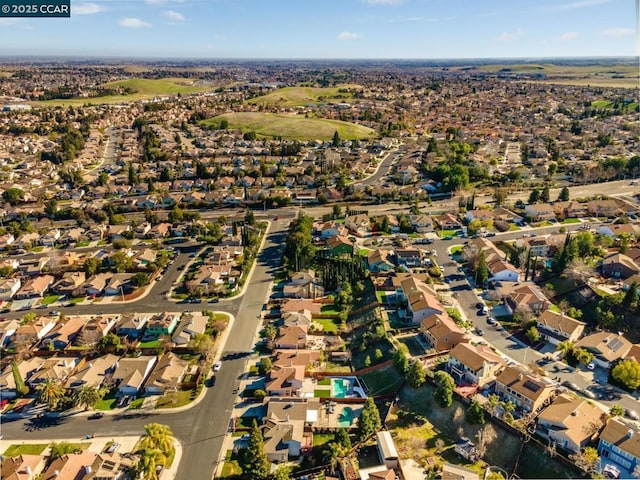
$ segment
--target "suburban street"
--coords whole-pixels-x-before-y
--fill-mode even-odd
[[[240,356],[235,359],[224,360],[222,368],[215,376],[215,384],[208,381],[204,398],[195,406],[179,413],[153,414],[142,412],[108,415],[101,419],[88,421],[86,416],[51,419],[23,419],[8,421],[3,418],[2,433],[5,439],[22,440],[62,438],[79,439],[90,432],[98,436],[136,435],[142,434],[144,425],[151,422],[159,422],[169,426],[183,446],[183,455],[178,471],[177,478],[210,480],[212,475],[229,422],[235,396],[231,392],[243,371],[247,356]],[[273,277],[273,270],[279,266],[289,220],[271,222],[263,250],[259,254],[255,269],[245,292],[241,297],[216,305],[216,310],[225,311],[234,315],[235,319],[222,354],[252,351],[261,320],[261,314]],[[115,312],[119,308],[123,311],[160,311],[166,308],[181,310],[185,305],[169,303],[161,292],[168,287],[161,282],[155,286],[152,292],[143,300],[129,304],[110,304],[110,311]],[[164,276],[170,284],[177,274],[181,264],[177,260]],[[73,308],[74,313],[96,313],[97,307],[78,307]]]

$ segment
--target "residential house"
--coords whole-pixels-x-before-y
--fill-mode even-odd
[[[625,224],[603,224],[598,227],[598,233],[612,237],[622,237],[627,236],[631,238],[635,238],[640,237],[640,225],[631,223]]]
[[[153,316],[148,322],[145,334],[145,338],[151,339],[155,338],[156,339],[164,335],[172,335],[180,320],[180,313],[175,312],[171,313],[169,312],[165,312]]]
[[[527,205],[525,208],[525,214],[534,222],[547,221],[556,219],[556,215],[554,206],[550,204],[546,203],[537,203],[535,204]]]
[[[65,272],[60,280],[52,285],[51,290],[55,293],[61,295],[72,296],[74,292],[84,284],[86,280],[86,275],[84,271],[79,271],[77,272],[73,271],[71,272]]]
[[[50,380],[58,380],[64,383],[69,375],[74,371],[77,365],[84,361],[79,357],[52,357],[46,359],[42,365],[37,371],[33,373],[25,383],[31,388],[35,388],[38,384],[46,382]]]
[[[640,430],[633,425],[624,422],[620,419],[616,418],[610,418],[607,422],[604,430],[600,433],[598,445],[598,451],[603,463],[612,464],[622,467],[623,471],[621,478],[629,477],[640,478]]]
[[[281,349],[302,349],[306,348],[307,338],[307,327],[298,325],[296,326],[284,326],[279,329],[278,335],[274,341],[274,348]]]
[[[587,202],[586,206],[588,214],[595,217],[605,217],[612,218],[618,216],[621,210],[616,200],[610,199],[602,199],[598,200],[594,200]]]
[[[507,366],[496,378],[495,391],[500,398],[506,401],[511,401],[519,408],[529,412],[535,412],[543,406],[552,397],[554,390],[552,386],[546,383],[540,378],[528,373],[520,367]]]
[[[588,213],[586,204],[575,201],[567,201],[563,202],[558,202],[554,203],[554,207],[557,217],[562,219],[567,218],[582,218],[586,217]]]
[[[20,289],[22,284],[20,278],[14,277],[16,278],[6,278],[0,280],[0,301],[7,301],[11,300]]]
[[[398,266],[413,267],[417,267],[422,265],[422,251],[417,248],[399,248],[395,250],[395,256]]]
[[[146,236],[149,238],[153,238],[158,239],[168,237],[169,235],[172,224],[164,222],[166,223],[161,223],[154,226],[147,232]]]
[[[67,388],[76,389],[80,388],[84,386],[89,386],[97,388],[101,387],[105,380],[109,378],[114,371],[119,359],[118,355],[110,354],[106,354],[82,363],[78,367],[67,379],[66,384]]]
[[[396,297],[400,304],[406,302],[406,316],[415,325],[419,324],[424,319],[433,315],[440,315],[444,313],[445,309],[438,298],[435,290],[431,286],[414,276],[408,276],[401,281],[400,288],[396,292]]]
[[[485,238],[478,238],[470,240],[464,248],[469,255],[478,255],[482,252],[484,252],[486,263],[490,274],[489,281],[515,282],[519,281],[520,271],[505,259],[505,254],[501,251],[490,241]]]
[[[283,325],[287,327],[298,326],[302,326],[308,329],[312,323],[312,316],[311,312],[307,310],[304,310],[299,312],[287,312],[282,315],[282,321]]]
[[[302,455],[310,454],[313,443],[313,434],[310,430],[316,425],[321,407],[319,399],[315,398],[271,398],[267,405],[267,412],[263,419],[265,430],[265,441],[264,446],[267,456],[271,462],[284,462],[291,458],[297,458]]]
[[[479,480],[479,476],[476,470],[471,469],[445,462],[442,467],[441,475],[440,476],[441,480]]]
[[[468,343],[458,343],[449,351],[447,369],[458,385],[465,384],[476,385],[481,388],[494,381],[496,376],[505,366],[505,361],[498,355],[493,352],[490,348],[482,346],[473,346]]]
[[[130,338],[128,339],[136,339],[141,337],[147,323],[151,317],[151,314],[145,313],[126,313],[121,315],[121,318],[115,329],[117,335]]]
[[[474,220],[483,221],[494,220],[494,215],[492,210],[481,209],[477,210],[468,210],[465,215],[465,219],[468,223]]]
[[[92,469],[91,467],[95,461],[98,454],[85,450],[80,453],[66,454],[50,462],[45,471],[41,473],[41,480],[84,480],[90,473]]]
[[[0,347],[3,348],[7,346],[12,340],[12,338],[15,333],[20,325],[20,322],[16,319],[8,319],[0,321]]]
[[[25,299],[43,297],[45,293],[53,283],[55,279],[52,275],[40,275],[35,278],[28,280],[14,295],[16,299]]]
[[[112,375],[113,380],[117,386],[119,395],[130,395],[134,396],[139,393],[146,379],[151,372],[157,361],[157,357],[153,356],[142,356],[135,358],[123,358],[118,361],[115,370]]]
[[[37,317],[34,321],[27,324],[18,326],[13,339],[13,344],[18,345],[32,345],[43,338],[53,329],[57,322],[57,318],[47,317]]]
[[[521,283],[505,283],[497,288],[498,295],[504,300],[504,305],[510,314],[521,311],[529,311],[537,315],[543,312],[549,308],[551,304],[540,288],[532,282],[523,282]]]
[[[98,296],[103,294],[106,286],[109,280],[113,274],[108,272],[96,274],[90,277],[78,288],[74,292],[74,296],[84,296],[86,295],[92,297]]]
[[[521,216],[503,207],[499,207],[492,210],[493,216],[495,221],[500,221],[508,223],[520,223],[524,220]]]
[[[556,345],[561,342],[567,341],[575,343],[582,335],[586,324],[580,321],[568,316],[563,313],[557,313],[551,310],[545,310],[536,320],[536,326],[543,340],[552,344]]]
[[[332,256],[352,256],[354,252],[354,244],[346,237],[340,235],[336,235],[338,236],[331,237],[326,240],[326,244]]]
[[[14,243],[15,239],[14,235],[10,233],[9,234],[5,234],[0,236],[0,249],[3,250],[9,249],[10,246]]]
[[[13,369],[11,365],[7,365],[0,375],[0,398],[4,399],[7,398],[11,399],[16,398],[19,392],[18,392]],[[46,360],[42,357],[32,357],[16,363],[18,374],[25,384],[35,372],[37,372],[44,364]]]
[[[297,272],[292,275],[290,280],[284,285],[283,292],[284,298],[309,298],[313,299],[324,295],[324,289],[321,283],[313,270],[302,272]]]
[[[368,215],[364,214],[359,214],[357,215],[350,215],[345,218],[345,227],[353,234],[360,237],[365,237],[371,235],[371,223]]]
[[[297,298],[293,299],[288,299],[281,305],[280,310],[283,315],[288,312],[298,312],[302,311],[307,310],[314,316],[320,314],[322,305],[321,303],[317,303],[312,299],[304,299]]]
[[[602,419],[604,412],[598,407],[583,399],[565,394],[561,394],[554,399],[552,403],[541,412],[537,419],[537,430],[562,449],[573,453],[577,453],[590,443],[604,424]]]
[[[205,333],[209,321],[209,317],[200,313],[185,313],[172,335],[172,341],[177,345],[187,345],[196,335]]]
[[[302,349],[296,350],[287,349],[283,350],[275,350],[273,356],[272,365],[281,367],[290,366],[314,366],[319,363],[321,356],[321,352],[318,350],[312,350]]]
[[[443,314],[434,314],[424,319],[420,324],[420,330],[423,336],[426,340],[431,348],[438,352],[441,352],[450,350],[460,343],[467,343],[469,339],[464,330],[459,326],[445,313]]]
[[[602,262],[602,271],[603,275],[615,278],[625,279],[634,275],[640,274],[640,266],[632,259],[626,255],[621,253],[612,253],[604,258]]]
[[[395,270],[395,266],[389,259],[391,252],[387,250],[377,249],[370,251],[367,255],[367,266],[370,272],[374,274],[385,273],[391,272]]]
[[[75,340],[81,329],[85,325],[86,319],[85,317],[77,316],[71,316],[59,322],[51,332],[43,338],[41,343],[44,348],[49,348],[55,350],[62,350],[69,346]]]
[[[61,234],[60,230],[56,228],[51,230],[40,236],[38,243],[43,246],[53,247],[58,239],[60,238]]]
[[[432,229],[432,223],[430,215],[420,214],[417,215],[410,215],[409,219],[410,219],[411,224],[415,231],[419,233],[424,233]],[[396,217],[395,221],[398,225],[398,231],[399,229],[399,223]]]
[[[110,332],[120,320],[120,315],[100,315],[92,317],[86,322],[77,336],[76,343],[83,346],[96,344],[99,340]]]
[[[339,235],[345,236],[348,235],[348,229],[341,223],[334,221],[329,221],[317,227],[320,235],[320,238],[324,240]]]
[[[628,340],[621,335],[615,333],[602,331],[585,336],[574,345],[578,348],[583,348],[595,355],[594,363],[603,368],[609,368],[618,360],[624,358],[631,349],[632,345]]]
[[[134,274],[128,273],[113,273],[109,279],[106,286],[104,288],[103,292],[105,296],[110,296],[123,295],[131,291],[134,287],[129,283]]]
[[[435,220],[438,226],[442,230],[455,230],[462,229],[462,224],[456,216],[450,213],[446,213],[435,217]]]
[[[144,269],[149,268],[151,264],[155,262],[157,258],[157,251],[148,248],[143,250],[136,253],[133,258],[134,262],[134,267],[140,269]]]
[[[189,363],[171,352],[167,352],[158,361],[144,385],[144,392],[148,394],[155,394],[160,395],[169,392],[176,392],[189,367]]]
[[[300,393],[304,382],[306,365],[293,365],[291,366],[273,366],[267,375],[265,390],[269,396],[283,396],[281,397],[298,396]]]
[[[0,468],[0,477],[4,480],[35,480],[38,474],[40,474],[46,465],[45,457],[41,455],[34,455],[22,454],[16,457],[10,457],[3,459]]]

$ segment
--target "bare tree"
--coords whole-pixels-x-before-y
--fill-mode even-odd
[[[495,429],[491,423],[487,423],[486,425],[477,432],[476,437],[477,442],[476,445],[476,450],[479,456],[482,457],[485,455],[488,447],[497,437],[497,433]]]
[[[578,257],[570,262],[567,266],[565,270],[565,274],[571,279],[575,282],[580,283],[587,283],[587,280],[592,277],[595,273],[595,268],[587,263],[583,260]]]

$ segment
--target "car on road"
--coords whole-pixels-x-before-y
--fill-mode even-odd
[[[59,311],[53,310],[48,313],[49,316],[60,316],[61,314],[61,312]]]
[[[625,415],[625,416],[631,419],[636,421],[640,420],[640,416],[638,414],[635,410],[627,409],[626,408]]]
[[[482,328],[478,327],[476,327],[474,331],[476,335],[481,336],[485,335],[484,334],[484,330]]]
[[[487,319],[487,323],[490,325],[495,325],[497,322],[495,318],[490,316]]]
[[[576,384],[567,380],[566,380],[562,382],[561,385],[571,390],[578,392],[581,390]]]
[[[484,306],[485,305],[481,302],[478,302],[476,305],[476,309],[482,309]]]
[[[93,420],[103,418],[104,414],[103,412],[96,412],[88,416],[89,421],[90,420]]]
[[[596,363],[592,362],[587,365],[587,367],[588,369],[593,371],[594,369],[595,371],[595,364]]]
[[[586,389],[582,389],[578,392],[580,393],[586,397],[590,399],[597,399],[597,396],[592,392]]]
[[[219,361],[214,364],[213,369],[214,372],[218,372],[221,368],[222,364],[223,363]]]
[[[217,303],[219,302],[219,298],[215,297],[210,299],[209,299],[208,303]]]
[[[450,235],[448,235],[444,237],[443,240],[452,240],[454,237]]]

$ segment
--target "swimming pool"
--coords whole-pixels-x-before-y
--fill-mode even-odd
[[[332,378],[332,397],[337,398],[346,398],[347,394],[351,388],[351,381],[347,379],[339,378]]]
[[[346,428],[351,426],[353,422],[354,417],[353,413],[353,409],[350,407],[345,407],[339,415],[337,423],[340,428]]]

